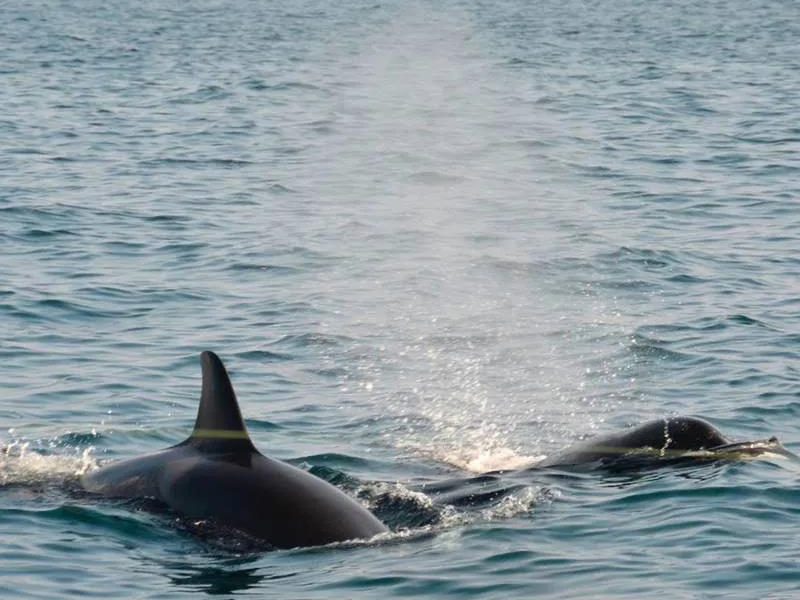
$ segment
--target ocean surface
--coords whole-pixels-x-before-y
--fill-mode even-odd
[[[6,598],[489,598],[783,599],[800,596],[800,469],[779,459],[706,464],[622,475],[604,473],[518,474],[486,482],[478,474],[524,467],[578,440],[668,415],[702,415],[734,440],[777,437],[793,452],[800,446],[800,4],[787,1],[395,1],[35,1],[0,3],[0,595]],[[103,463],[155,450],[185,439],[194,421],[200,389],[199,353],[215,350],[229,366],[252,437],[261,451],[326,477],[372,508],[394,531],[382,541],[272,553],[172,515],[82,495],[76,476]]]

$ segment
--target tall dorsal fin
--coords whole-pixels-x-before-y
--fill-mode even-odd
[[[217,355],[209,351],[205,351],[201,354],[202,376],[202,389],[200,403],[196,421],[190,440],[200,441],[205,440],[246,440],[250,445],[250,440],[240,411],[234,390],[227,372],[222,362]]]

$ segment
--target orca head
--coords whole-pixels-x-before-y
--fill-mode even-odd
[[[675,417],[667,419],[665,426],[665,432],[669,437],[669,448],[677,450],[707,450],[731,443],[723,434],[709,423],[702,419],[694,417]]]
[[[190,445],[200,450],[219,452],[252,452],[256,450],[251,441],[243,420],[235,393],[228,374],[220,358],[210,350],[201,353],[202,379],[202,389],[199,407],[193,432],[183,444]]]

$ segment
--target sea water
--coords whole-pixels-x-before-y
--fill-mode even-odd
[[[273,598],[793,598],[798,593],[798,469],[779,458],[629,474],[512,475],[507,482],[473,478],[488,471],[521,469],[577,440],[670,414],[703,415],[734,440],[778,436],[789,449],[800,449],[800,7],[792,1],[372,1],[80,2],[41,0],[0,4],[0,596],[12,598],[167,598],[208,596]],[[269,552],[137,504],[101,502],[81,494],[76,475],[107,461],[143,454],[182,440],[191,429],[199,396],[199,352],[215,350],[229,366],[251,434],[260,450],[326,477],[368,505],[394,529],[387,539],[342,547]]]

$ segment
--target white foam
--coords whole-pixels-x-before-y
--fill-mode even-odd
[[[481,473],[496,471],[516,470],[529,467],[543,459],[545,456],[532,456],[520,454],[510,447],[501,446],[487,449],[469,449],[463,448],[444,456],[443,461],[470,472]]]
[[[402,446],[415,455],[427,458],[450,465],[469,472],[478,474],[496,471],[505,471],[523,469],[531,466],[543,460],[545,455],[531,455],[523,454],[515,449],[503,444],[500,440],[479,436],[464,435],[463,437],[454,436],[449,439],[438,439],[436,444],[423,444],[419,438],[408,439],[403,441]]]
[[[98,466],[93,456],[94,448],[75,448],[73,455],[66,455],[44,454],[32,448],[30,442],[15,440],[0,449],[0,485],[30,484],[55,482],[77,477]]]
[[[373,495],[388,494],[396,498],[411,500],[422,509],[435,509],[438,517],[437,522],[427,525],[400,529],[379,534],[367,542],[374,543],[402,540],[463,527],[469,524],[509,519],[532,512],[534,507],[544,502],[550,502],[557,495],[550,490],[537,487],[524,487],[504,497],[494,505],[478,511],[461,508],[446,504],[435,504],[429,495],[412,490],[400,483],[374,483],[364,487]]]
[[[411,500],[423,508],[431,508],[433,505],[431,498],[424,493],[415,491],[398,482],[394,483],[381,482],[377,482],[361,486],[365,489],[372,495],[388,494],[396,498],[407,500]]]

